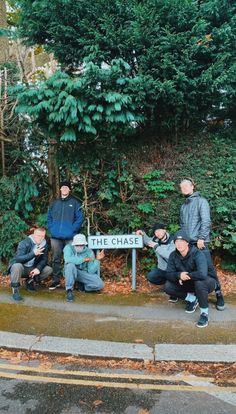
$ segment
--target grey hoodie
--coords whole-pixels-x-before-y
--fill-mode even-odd
[[[175,249],[175,245],[173,240],[173,236],[170,236],[168,232],[167,235],[167,240],[162,244],[160,240],[159,244],[158,242],[154,248],[157,258],[158,264],[158,268],[165,271],[167,267],[168,260],[170,255]],[[147,244],[154,239],[150,237],[143,231],[143,240],[145,245],[149,245]]]

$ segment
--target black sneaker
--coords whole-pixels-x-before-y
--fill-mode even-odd
[[[74,296],[72,290],[70,289],[66,291],[66,296],[67,302],[72,302],[74,300]]]
[[[204,313],[203,312],[200,316],[200,317],[196,325],[197,327],[202,328],[207,327],[208,325],[209,320],[208,319],[208,315]]]
[[[33,279],[29,281],[27,281],[25,282],[25,286],[27,291],[35,293],[36,291],[35,286],[34,288],[34,283]]]
[[[195,312],[195,311],[198,306],[198,301],[196,298],[194,302],[187,301],[185,309],[186,314],[187,313],[191,313]]]
[[[80,282],[76,282],[75,287],[75,289],[79,292],[85,292],[85,287],[84,283]]]
[[[225,305],[223,295],[216,295],[216,309],[220,311],[223,311],[225,309]]]
[[[59,287],[60,287],[60,282],[51,282],[53,283],[49,286],[49,290],[54,290]]]
[[[178,298],[174,296],[169,296],[169,297],[168,301],[172,303],[174,303],[178,302]]]

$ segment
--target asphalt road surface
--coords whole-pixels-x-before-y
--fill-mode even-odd
[[[0,414],[8,413],[13,414],[81,414],[97,413],[118,414],[181,414],[185,413],[198,414],[236,414],[236,385],[234,381],[227,383],[220,387],[213,383],[213,377],[203,378],[181,374],[176,375],[161,375],[125,369],[105,369],[100,367],[80,366],[72,364],[62,365],[56,364],[47,366],[37,363],[37,360],[26,362],[17,363],[12,360],[0,359]]]

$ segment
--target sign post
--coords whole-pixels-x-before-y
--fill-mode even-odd
[[[143,248],[143,237],[139,235],[131,234],[125,235],[100,235],[88,236],[88,247],[92,249],[98,250],[105,249],[132,249],[132,290],[136,290],[136,248]]]

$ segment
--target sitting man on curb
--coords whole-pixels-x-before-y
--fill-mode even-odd
[[[52,273],[52,267],[47,266],[48,254],[48,246],[45,237],[47,231],[43,228],[39,227],[33,229],[33,233],[27,237],[18,244],[17,250],[15,255],[9,264],[8,270],[10,273],[11,285],[13,292],[13,299],[18,302],[23,300],[19,293],[20,279],[22,277],[26,279],[25,283],[26,289],[32,292],[35,292],[34,282],[40,283],[43,280],[49,277]]]
[[[169,234],[166,230],[166,226],[161,223],[155,223],[153,227],[153,231],[154,235],[152,238],[147,236],[147,234],[142,230],[137,230],[136,233],[138,235],[142,235],[143,237],[144,244],[154,249],[157,257],[157,267],[149,272],[147,276],[148,281],[154,284],[159,285],[165,284],[166,280],[166,271],[169,255],[170,257],[171,252],[175,250],[175,245],[173,241],[173,236]],[[178,298],[174,296],[170,296],[169,301],[174,303],[178,301]]]
[[[100,269],[100,260],[104,258],[104,251],[102,251],[98,254],[96,259],[92,250],[87,247],[87,243],[86,238],[83,234],[78,234],[74,236],[74,237],[72,242],[64,247],[64,261],[65,265],[64,272],[65,279],[66,297],[68,302],[72,302],[74,298],[73,291],[74,286],[75,282],[79,282],[85,292],[100,291],[104,286],[104,284],[98,273]]]
[[[214,273],[208,263],[206,257],[203,252],[193,245],[189,244],[190,240],[186,233],[181,230],[175,234],[174,239],[176,250],[172,252],[169,258],[166,273],[167,281],[165,285],[165,290],[168,295],[175,296],[186,301],[187,302],[185,310],[188,313],[194,313],[199,303],[201,314],[196,326],[200,328],[205,328],[208,324],[208,295],[215,289],[216,281]]]

